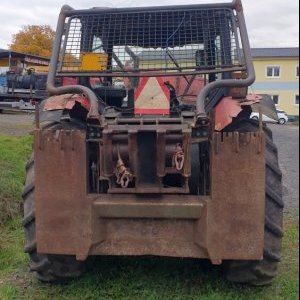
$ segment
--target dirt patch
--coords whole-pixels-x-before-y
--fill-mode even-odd
[[[0,116],[0,134],[4,134],[17,137],[20,137],[28,134],[33,130],[34,126],[34,114],[30,113],[21,113],[17,114],[7,113],[1,113]]]
[[[28,288],[29,289],[32,285],[33,281],[33,277],[32,274],[29,273],[29,270],[23,270],[22,272],[20,271],[15,274],[10,276],[6,278],[1,278],[0,281],[0,287],[1,285],[6,286],[11,286],[20,288],[22,290],[22,294],[24,294]]]
[[[20,201],[16,201],[15,199],[11,199],[11,197],[6,197],[1,195],[2,193],[0,195],[0,226],[4,225],[7,221],[8,220],[12,219],[22,214],[22,205]]]

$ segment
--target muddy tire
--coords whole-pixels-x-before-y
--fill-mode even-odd
[[[252,285],[270,285],[273,279],[277,274],[277,266],[281,256],[281,243],[283,235],[283,210],[284,204],[282,198],[282,174],[279,168],[278,159],[278,151],[276,146],[273,142],[272,134],[271,130],[264,126],[264,130],[266,135],[266,186],[265,209],[265,227],[264,250],[263,259],[259,261],[229,261],[225,263],[225,273],[227,279],[232,282],[241,283],[246,283]],[[246,119],[242,119],[236,121],[226,128],[225,131],[231,131],[246,132],[257,131],[259,127],[257,121]]]
[[[38,279],[44,282],[57,282],[66,280],[80,276],[83,270],[83,264],[76,260],[75,256],[38,254],[37,250],[36,233],[35,210],[35,203],[34,196],[35,184],[34,161],[34,155],[32,155],[26,166],[26,182],[22,197],[24,201],[24,216],[23,223],[25,234],[25,252],[28,253],[30,260],[30,270],[36,273]],[[64,125],[56,123],[57,124],[51,124],[46,127],[53,130],[68,127],[69,128],[71,124]]]

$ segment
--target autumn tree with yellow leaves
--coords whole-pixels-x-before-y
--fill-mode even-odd
[[[34,25],[23,26],[23,28],[18,33],[13,35],[12,42],[10,46],[10,50],[23,53],[45,57],[50,58],[51,56],[52,47],[55,35],[55,31],[48,25],[40,25],[42,26]]]

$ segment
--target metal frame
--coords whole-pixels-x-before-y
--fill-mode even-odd
[[[204,87],[199,94],[197,100],[197,119],[200,120],[207,117],[206,113],[205,106],[206,99],[210,92],[218,88],[231,87],[247,87],[253,84],[255,80],[255,72],[253,62],[251,56],[251,50],[244,16],[242,4],[241,0],[234,0],[231,7],[236,9],[239,26],[244,57],[246,65],[247,73],[247,77],[244,79],[228,79],[216,81],[209,84]]]
[[[250,47],[245,22],[241,0],[235,0],[229,3],[194,5],[167,7],[169,6],[140,8],[123,8],[119,9],[111,8],[98,8],[87,10],[75,10],[66,5],[62,7],[57,26],[56,32],[56,36],[53,48],[47,83],[47,89],[51,95],[58,95],[70,93],[76,93],[85,94],[89,99],[91,106],[88,117],[91,118],[99,119],[98,101],[97,97],[93,91],[85,86],[79,85],[59,87],[55,87],[55,80],[57,68],[59,60],[60,48],[63,36],[66,30],[66,26],[65,22],[66,18],[70,17],[77,14],[83,15],[88,14],[97,14],[104,11],[109,12],[137,12],[146,10],[149,11],[177,10],[181,8],[192,10],[196,8],[227,8],[236,10],[240,33],[247,73],[247,77],[244,79],[227,79],[215,81],[210,83],[199,93],[196,104],[197,108],[197,123],[202,124],[207,122],[207,112],[205,109],[205,101],[210,92],[215,89],[225,87],[249,87],[255,80],[255,73],[253,64],[250,53]],[[246,68],[237,68],[237,71],[244,71]],[[212,73],[217,73],[220,71],[218,70]],[[132,76],[136,76],[136,74],[132,74]]]
[[[212,191],[210,196],[168,194],[129,194],[90,194],[86,184],[88,175],[87,160],[86,131],[77,129],[71,130],[54,130],[36,129],[34,142],[36,185],[35,195],[36,203],[36,225],[38,253],[76,255],[78,260],[84,260],[90,255],[154,255],[180,257],[207,258],[218,264],[224,259],[237,259],[257,260],[263,257],[264,224],[265,170],[265,135],[261,131],[249,133],[213,133],[211,144],[211,177]],[[59,168],[60,176],[53,176]]]

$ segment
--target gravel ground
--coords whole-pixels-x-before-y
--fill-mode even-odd
[[[268,126],[273,130],[273,137],[276,144],[279,150],[279,162],[283,175],[283,194],[285,203],[285,207],[286,211],[299,215],[299,126],[289,125],[277,125],[273,124]]]
[[[18,137],[28,134],[34,127],[33,123],[34,119],[34,114],[32,113],[20,113],[16,114],[10,113],[1,113],[0,116],[0,134],[5,134]]]
[[[289,125],[284,125],[284,126],[273,124],[269,125],[273,132],[275,142],[279,149],[279,161],[283,174],[284,195],[285,207],[287,212],[299,215],[299,126]],[[18,137],[29,133],[33,128],[34,114],[8,114],[0,114],[0,133],[16,136]]]

